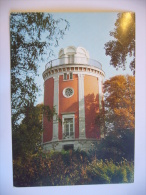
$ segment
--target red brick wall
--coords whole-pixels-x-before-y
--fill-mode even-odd
[[[73,80],[71,80],[63,81],[63,76],[60,76],[59,79],[59,116],[62,120],[62,116],[61,113],[68,113],[75,112],[75,138],[78,138],[79,136],[79,124],[78,120],[79,114],[78,107],[79,109],[78,96],[78,75],[74,74],[73,75]],[[72,97],[68,98],[64,97],[63,95],[63,91],[65,87],[70,87],[74,89],[74,95]],[[62,137],[62,127],[60,123],[59,124],[59,138],[61,141]]]
[[[96,114],[99,110],[99,93],[98,78],[89,75],[85,75],[84,78],[84,89],[85,107],[85,123],[86,137],[89,138],[99,138],[100,135],[99,130],[97,126],[97,124],[95,124],[95,120]]]
[[[96,124],[95,125],[95,120],[96,114],[99,110],[99,94],[98,79],[95,77],[87,75],[85,75],[84,78],[84,89],[85,109],[85,125],[86,137],[89,138],[99,138],[100,136],[100,130]],[[73,80],[71,80],[63,81],[63,75],[59,76],[59,116],[62,121],[62,114],[65,113],[75,113],[75,138],[79,138],[79,115],[78,88],[78,76],[77,74],[73,74]],[[55,79],[51,78],[46,81],[45,80],[44,97],[44,105],[49,105],[52,109],[53,107],[54,93],[54,80]],[[44,131],[43,136],[43,142],[47,142],[52,140],[53,132],[53,120],[49,122],[48,121],[46,117],[44,115],[43,122]],[[63,89],[67,87],[72,87],[74,90],[74,94],[72,97],[68,98],[64,97],[63,94]],[[58,136],[61,141],[62,138],[62,126],[60,122],[59,125],[59,129]]]

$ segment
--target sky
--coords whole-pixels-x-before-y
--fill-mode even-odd
[[[66,48],[68,46],[73,46],[77,47],[79,46],[85,48],[89,53],[90,58],[98,61],[102,64],[102,68],[105,73],[105,80],[106,80],[113,76],[121,74],[128,74],[132,75],[132,73],[129,68],[128,68],[124,71],[121,68],[117,71],[114,67],[110,65],[110,57],[105,55],[105,53],[104,44],[109,41],[113,39],[109,34],[109,32],[114,30],[114,25],[117,18],[117,12],[84,12],[78,13],[80,12],[76,12],[72,13],[52,13],[55,20],[61,18],[65,19],[70,23],[70,27],[68,31],[65,32],[65,35],[63,39],[59,41],[59,46],[55,48],[53,48],[55,56],[50,58],[49,60],[46,59],[43,63],[40,64],[39,73],[39,77],[36,81],[40,87],[41,90],[40,95],[37,99],[37,103],[42,103],[43,101],[43,81],[42,74],[48,61],[55,59],[58,58],[58,54],[60,49],[62,48]],[[127,68],[130,65],[127,62]]]

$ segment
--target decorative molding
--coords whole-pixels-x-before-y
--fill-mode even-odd
[[[75,111],[71,112],[62,112],[61,115],[74,114],[75,114]]]
[[[60,65],[62,66],[57,66],[53,67],[50,69],[48,69],[43,72],[43,76],[44,80],[45,81],[50,78],[59,76],[65,74],[63,73],[68,73],[72,72],[74,74],[82,74],[89,75],[97,77],[102,76],[104,79],[105,74],[103,73],[105,72],[100,69],[99,68],[87,65]],[[66,69],[70,68],[69,69],[69,70]]]

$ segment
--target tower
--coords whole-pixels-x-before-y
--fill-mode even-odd
[[[52,109],[54,105],[56,110],[57,115],[54,116],[52,121],[48,122],[47,118],[44,115],[43,122],[43,126],[44,130],[43,137],[43,146],[44,150],[49,150],[54,149],[59,151],[63,149],[67,149],[72,148],[76,149],[79,148],[85,150],[90,149],[93,141],[100,139],[100,127],[95,123],[95,119],[96,115],[102,108],[103,93],[102,92],[102,84],[104,77],[104,73],[102,69],[102,65],[98,62],[89,58],[89,54],[83,47],[79,47],[70,46],[66,48],[59,51],[59,58],[55,60],[48,62],[45,67],[45,71],[43,72],[44,86],[44,105],[49,105]],[[57,121],[59,116],[62,122]]]

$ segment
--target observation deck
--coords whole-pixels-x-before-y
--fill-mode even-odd
[[[58,66],[65,65],[85,65],[92,66],[101,70],[102,70],[102,66],[101,63],[95,60],[89,58],[83,57],[76,57],[72,56],[74,57],[66,57],[60,58],[53,60],[49,61],[45,66],[45,70]]]
[[[89,57],[89,53],[84,48],[80,47],[69,46],[69,47],[62,49],[60,49],[58,57],[58,59],[55,59],[48,62],[45,66],[45,71],[43,72],[43,76],[44,80],[46,80],[50,78],[54,75],[63,75],[61,74],[72,72],[73,74],[77,74],[81,73],[82,74],[86,74],[98,77],[99,75],[104,77],[104,71],[102,70],[102,66],[100,62],[97,61],[92,59]]]

